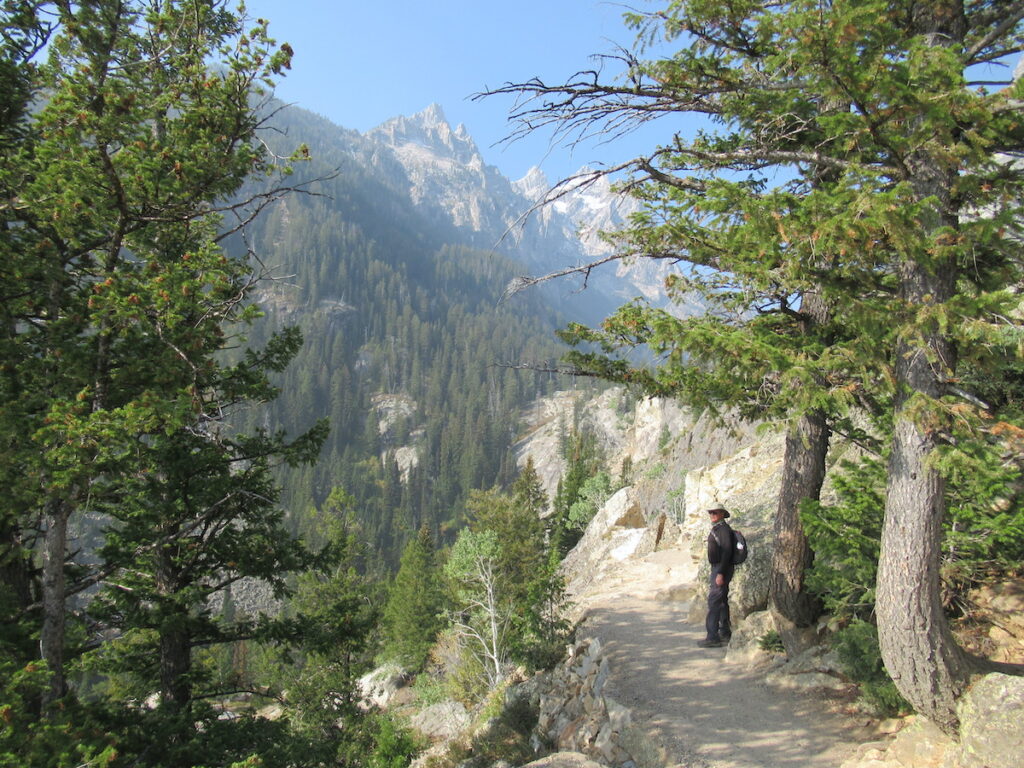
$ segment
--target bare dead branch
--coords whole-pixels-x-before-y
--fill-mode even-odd
[[[586,280],[592,270],[600,265],[620,260],[626,256],[622,254],[614,253],[597,260],[581,265],[570,267],[537,277],[521,276],[512,279],[506,287],[500,299],[503,301],[531,286],[564,276],[575,274],[582,274]]]
[[[577,368],[572,367],[560,366],[551,367],[545,364],[541,364],[528,362],[522,362],[518,363],[494,363],[490,366],[500,368],[511,370],[523,370],[538,373],[545,373],[584,378],[600,378],[597,374]]]
[[[1003,9],[1001,12],[1004,16],[1002,21],[976,43],[967,51],[965,59],[968,65],[982,63],[982,60],[976,60],[980,53],[1020,22],[1024,17],[1024,0],[1019,0],[1008,9]],[[1009,51],[999,50],[998,57],[1005,56]]]

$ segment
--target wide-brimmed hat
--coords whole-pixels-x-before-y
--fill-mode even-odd
[[[723,508],[715,508],[707,510],[709,515],[716,514],[721,514],[725,518],[731,517],[729,511]]]

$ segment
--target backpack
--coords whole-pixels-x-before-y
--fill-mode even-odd
[[[736,529],[732,529],[734,543],[732,557],[732,564],[736,565],[744,563],[747,559],[749,553],[749,549],[744,535]]]

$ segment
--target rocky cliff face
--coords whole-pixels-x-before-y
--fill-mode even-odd
[[[526,432],[517,444],[517,461],[521,467],[532,457],[550,499],[566,466],[559,452],[560,435],[574,424],[595,434],[611,473],[619,476],[624,465],[629,465],[636,500],[649,521],[664,511],[678,521],[684,518],[687,495],[693,508],[739,501],[745,506],[764,508],[772,489],[760,488],[781,464],[781,444],[776,436],[758,436],[755,425],[738,423],[723,428],[679,406],[675,401],[656,398],[632,399],[622,388],[614,387],[597,394],[575,390],[563,391],[537,401],[525,417]],[[732,463],[716,467],[724,459],[733,459]]]
[[[377,163],[393,168],[396,162],[403,170],[411,201],[436,221],[446,221],[458,229],[465,238],[479,248],[502,251],[519,259],[533,276],[588,263],[611,253],[613,248],[600,234],[619,228],[638,207],[635,201],[616,192],[607,178],[571,190],[552,203],[532,210],[551,190],[551,181],[536,167],[520,180],[510,181],[494,167],[487,165],[463,125],[453,129],[436,103],[414,116],[393,118],[365,135],[376,148]],[[592,273],[586,282],[587,292],[580,292],[582,280],[566,279],[551,287],[575,303],[586,307],[596,316],[603,316],[624,302],[640,296],[657,305],[665,304],[664,279],[674,267],[670,263],[645,260],[628,264],[620,261]]]
[[[653,578],[650,573],[634,573],[635,558],[669,546],[684,553],[664,577],[666,590],[680,584],[701,584],[705,563],[706,509],[723,505],[732,511],[732,523],[746,534],[752,554],[732,589],[732,602],[737,619],[765,608],[771,549],[771,529],[780,483],[784,447],[781,434],[739,422],[724,428],[679,406],[675,401],[649,398],[632,401],[621,388],[611,388],[597,395],[567,391],[539,401],[527,416],[528,431],[516,447],[520,466],[531,458],[551,499],[565,467],[559,452],[559,434],[571,424],[591,431],[597,438],[613,475],[620,476],[624,465],[630,466],[629,483],[606,502],[562,567],[579,617],[594,600],[605,599],[616,589],[629,589],[629,580]],[[696,601],[695,615],[703,611]]]

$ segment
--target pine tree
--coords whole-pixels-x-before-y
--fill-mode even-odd
[[[994,428],[978,398],[955,384],[964,360],[1018,356],[1019,323],[1010,319],[1019,300],[1007,289],[1021,279],[1014,243],[1020,220],[1019,171],[997,159],[998,152],[1019,152],[1024,136],[1013,106],[1022,86],[1004,77],[972,82],[974,66],[996,66],[1021,48],[1023,8],[1000,0],[972,3],[895,0],[725,4],[680,0],[653,14],[628,16],[643,34],[686,43],[673,57],[650,61],[625,51],[626,81],[606,84],[592,71],[560,86],[535,80],[497,90],[524,97],[515,114],[523,132],[547,125],[576,136],[623,130],[666,113],[706,116],[713,126],[690,139],[671,132],[662,146],[631,163],[628,186],[646,205],[620,238],[621,255],[675,259],[685,265],[667,286],[677,300],[695,291],[709,306],[706,316],[684,319],[638,304],[627,305],[599,329],[569,328],[569,341],[603,344],[605,354],[575,354],[571,359],[583,370],[713,410],[790,423],[787,458],[805,470],[784,473],[789,485],[779,499],[787,520],[776,532],[772,604],[800,621],[799,580],[808,553],[792,502],[814,495],[830,430],[861,436],[850,417],[856,407],[889,414],[895,420],[879,577],[879,631],[883,656],[906,699],[949,731],[956,727],[955,702],[970,668],[950,635],[939,597],[940,522],[945,505],[944,481],[938,462],[942,443],[961,421],[983,431]],[[645,343],[661,363],[651,370],[607,355]],[[801,473],[815,480],[797,488]]]
[[[22,531],[41,530],[39,645],[50,674],[49,701],[65,696],[66,596],[99,584],[110,597],[104,617],[127,635],[156,639],[160,670],[148,658],[140,663],[170,709],[184,709],[191,696],[189,649],[197,642],[221,638],[204,615],[206,597],[243,576],[263,576],[276,587],[309,557],[284,533],[269,471],[272,460],[308,461],[323,437],[323,426],[290,445],[280,434],[233,434],[226,418],[239,404],[270,400],[276,393],[266,378],[293,357],[301,338],[290,330],[231,366],[221,352],[238,340],[230,336],[258,314],[244,302],[258,276],[245,258],[228,259],[221,249],[219,209],[250,218],[260,203],[224,203],[251,173],[272,172],[273,163],[258,140],[260,88],[289,64],[290,48],[275,49],[263,22],[248,24],[217,2],[101,2],[53,4],[46,62],[20,62],[29,91],[39,97],[38,109],[22,117],[17,152],[4,153],[1,183],[7,200],[2,241],[4,260],[2,419],[0,438],[12,484],[0,514],[6,546],[12,524]],[[103,562],[73,571],[80,577],[68,582],[69,523],[86,511],[110,514]],[[40,6],[26,3],[4,5],[5,40],[13,14]],[[128,597],[127,580],[139,589],[134,602]],[[282,190],[272,188],[259,201],[273,200]]]
[[[416,672],[422,668],[439,631],[443,628],[444,595],[432,537],[424,525],[415,537],[409,541],[403,552],[398,572],[390,589],[388,601],[383,614],[384,654],[396,660],[406,668]]]

